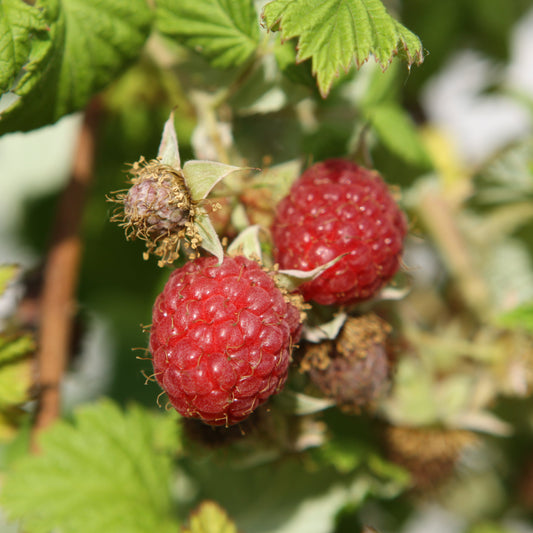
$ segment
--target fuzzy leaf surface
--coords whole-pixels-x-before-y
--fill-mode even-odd
[[[24,6],[19,17],[11,16],[2,20],[4,26],[0,40],[0,80],[6,91],[0,110],[0,134],[11,131],[28,131],[56,121],[64,115],[83,108],[94,94],[101,90],[137,57],[150,31],[152,13],[145,0],[118,0],[111,2],[104,0],[39,0],[31,7],[21,1],[15,3]],[[27,37],[27,43],[13,48],[10,37]],[[5,12],[7,6],[13,6],[16,0],[3,0],[1,5]]]
[[[422,45],[418,37],[388,14],[380,0],[274,0],[265,6],[263,13],[264,20],[268,29],[280,29],[283,39],[298,38],[297,63],[312,58],[312,72],[316,76],[319,89],[323,97],[327,96],[334,80],[342,70],[347,71],[353,63],[359,68],[372,54],[383,69],[387,68],[394,56],[401,55],[407,60],[409,66],[421,63],[423,59]]]
[[[100,533],[104,531],[120,531],[125,533],[176,532],[177,524],[172,521],[170,492],[171,470],[170,454],[172,450],[167,425],[176,423],[169,417],[154,416],[138,406],[123,412],[109,400],[81,408],[76,412],[73,424],[62,421],[55,424],[42,434],[41,455],[25,456],[15,464],[7,477],[0,497],[1,505],[11,519],[21,519],[25,531],[29,533],[46,533],[52,530],[60,530],[64,533]]]
[[[156,24],[158,29],[162,34],[175,39],[207,58],[213,66],[223,68],[241,65],[252,55],[257,46],[259,35],[257,16],[252,0],[159,0],[157,4],[156,17]]]

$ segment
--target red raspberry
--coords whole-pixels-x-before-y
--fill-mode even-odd
[[[231,425],[242,421],[257,407],[280,390],[286,381],[293,343],[298,340],[301,328],[299,309],[287,302],[273,279],[258,263],[241,256],[226,257],[220,266],[215,257],[198,258],[173,272],[154,305],[150,341],[155,377],[168,396],[171,403],[179,413],[186,417],[198,418],[211,425]]]
[[[342,159],[330,159],[312,166],[293,184],[289,194],[278,205],[272,228],[275,259],[282,269],[312,270],[343,254],[347,254],[334,265],[315,279],[300,286],[300,290],[306,300],[313,300],[321,304],[348,304],[370,298],[393,277],[399,268],[404,238],[407,232],[406,218],[395,202],[383,180],[377,173]]]

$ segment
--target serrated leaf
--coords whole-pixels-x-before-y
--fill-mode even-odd
[[[319,89],[323,97],[327,96],[334,80],[342,70],[347,71],[354,62],[359,68],[372,54],[384,70],[396,54],[406,58],[409,66],[421,63],[423,59],[422,45],[418,37],[390,16],[383,5],[379,0],[273,0],[264,7],[263,16],[268,30],[279,26],[284,39],[298,38],[297,62],[312,58],[312,71],[316,76]]]
[[[212,161],[190,160],[184,164],[183,171],[186,183],[189,189],[193,201],[199,201],[207,197],[209,193],[218,182],[235,172],[247,170],[247,169]]]
[[[174,112],[171,112],[169,118],[165,123],[163,132],[158,152],[158,157],[162,163],[178,170],[181,170],[181,163],[177,135],[174,124]]]
[[[100,0],[38,0],[31,8],[34,12],[19,20],[18,34],[29,36],[30,48],[18,49],[15,61],[12,50],[4,45],[0,49],[0,62],[10,70],[0,76],[1,80],[13,80],[0,108],[0,134],[10,131],[26,131],[54,122],[64,115],[83,108],[94,94],[103,88],[137,57],[150,31],[152,13],[145,0],[118,0],[111,2]],[[19,64],[24,51],[28,54],[24,64]],[[41,30],[43,23],[47,28]],[[18,4],[25,5],[21,0]]]
[[[66,533],[100,533],[106,531],[120,531],[126,533],[175,532],[178,527],[172,517],[172,505],[169,490],[172,472],[170,457],[173,449],[159,447],[156,443],[156,436],[167,432],[166,425],[176,423],[172,418],[154,415],[139,407],[133,407],[124,412],[110,401],[104,401],[83,407],[76,412],[72,424],[60,420],[41,435],[41,454],[33,456],[26,456],[17,462],[6,477],[0,497],[0,503],[11,519],[21,519],[24,530],[30,533],[47,533],[56,529]]]
[[[15,81],[17,75],[26,63],[32,61],[39,49],[48,48],[50,44],[50,37],[47,31],[47,23],[40,10],[26,3],[22,0],[1,0],[0,8],[0,94],[9,91]]]
[[[393,103],[385,103],[370,107],[365,110],[365,115],[376,131],[383,144],[392,152],[407,162],[413,164],[426,168],[431,167],[431,160],[419,135],[413,122],[406,112],[399,106]]]
[[[241,65],[255,52],[259,38],[259,31],[256,12],[252,0],[195,0],[191,1],[157,0],[156,21],[157,28],[162,34],[175,39],[209,59],[213,66],[224,68]]]
[[[206,501],[201,504],[197,510],[193,512],[190,518],[190,526],[182,529],[182,533],[238,533],[235,524],[231,521],[225,511],[217,504],[211,501]]]
[[[217,257],[219,263],[222,263],[224,256],[224,251],[218,235],[207,213],[203,209],[195,218],[195,223],[198,233],[201,238],[201,242],[200,247]]]
[[[228,255],[242,255],[249,258],[258,259],[262,259],[262,252],[259,237],[259,232],[261,231],[261,227],[257,225],[252,225],[241,231],[237,237],[232,242],[227,251]]]
[[[20,267],[17,265],[0,265],[0,297],[4,293],[7,287],[15,278],[20,271]]]

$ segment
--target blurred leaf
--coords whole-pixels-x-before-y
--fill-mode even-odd
[[[32,361],[25,356],[36,348],[33,338],[29,336],[23,336],[13,339],[0,336],[0,410],[4,410],[15,405],[19,405],[29,400],[29,391],[32,383],[33,373],[33,368]]]
[[[150,30],[152,13],[145,0],[117,0],[113,2],[101,0],[38,0],[35,5],[24,9],[28,16],[12,21],[17,27],[17,34],[31,35],[32,47],[26,62],[21,66],[21,49],[17,53],[17,61],[13,61],[11,46],[0,47],[0,61],[10,69],[10,73],[0,76],[5,82],[10,79],[14,80],[9,89],[10,98],[0,112],[0,133],[19,130],[27,131],[56,121],[65,114],[82,109],[94,94],[106,86],[130,63],[137,58]],[[26,5],[20,0],[19,5]]]
[[[196,511],[191,514],[189,527],[182,528],[182,533],[238,533],[235,525],[229,518],[223,509],[214,502],[206,501],[201,504]]]
[[[223,68],[241,65],[253,54],[257,46],[259,37],[259,30],[256,11],[252,0],[157,0],[156,23],[158,31],[167,36],[175,39],[209,59],[213,66]]]
[[[530,301],[502,314],[498,317],[498,321],[502,326],[514,329],[521,329],[533,333],[533,301]]]
[[[27,533],[46,533],[57,528],[64,533],[100,533],[106,531],[120,531],[125,533],[174,532],[178,529],[172,517],[170,486],[172,472],[170,456],[178,442],[159,437],[169,433],[167,426],[176,424],[172,418],[153,415],[137,406],[123,412],[109,400],[79,408],[75,414],[73,424],[59,421],[42,434],[40,455],[27,456],[16,462],[6,479],[0,499],[3,508],[12,519],[21,519]]]
[[[35,349],[35,343],[32,337],[28,335],[25,335],[14,338],[12,337],[0,336],[0,365],[6,364],[13,360],[19,359]]]
[[[265,6],[263,16],[268,30],[280,29],[284,40],[299,37],[298,46],[297,63],[312,57],[312,72],[316,75],[319,89],[323,97],[327,96],[335,78],[339,75],[341,69],[347,71],[354,61],[358,68],[373,55],[382,68],[386,69],[394,56],[399,54],[406,58],[409,66],[423,62],[422,46],[419,38],[390,16],[383,5],[379,0],[274,0]]]
[[[423,167],[427,168],[431,166],[431,160],[420,137],[415,125],[405,110],[393,103],[386,103],[365,108],[365,115],[375,129],[380,139],[387,148],[407,162]]]
[[[14,279],[20,271],[20,267],[16,265],[0,265],[0,297],[4,293],[8,286]]]

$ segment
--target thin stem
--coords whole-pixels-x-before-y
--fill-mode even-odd
[[[434,240],[447,267],[457,283],[464,301],[468,306],[479,318],[483,319],[489,310],[489,299],[488,290],[484,281],[479,274],[480,266],[476,262],[466,241],[459,229],[452,209],[442,194],[437,191],[427,191],[423,196],[418,207],[419,213],[424,224]]]
[[[75,294],[77,286],[81,253],[81,241],[79,233],[87,191],[92,178],[94,160],[96,124],[98,120],[99,106],[98,101],[93,101],[86,110],[84,121],[79,135],[70,178],[64,190],[57,210],[51,243],[45,265],[40,314],[39,343],[37,363],[39,399],[32,437],[32,448],[35,453],[39,451],[36,439],[39,433],[51,424],[60,414],[60,384],[68,361],[72,321],[75,314]]]

